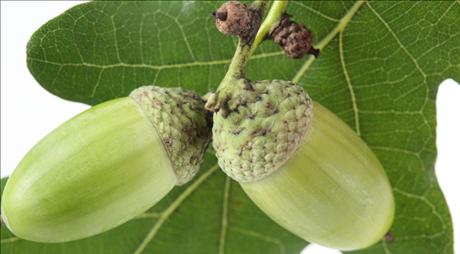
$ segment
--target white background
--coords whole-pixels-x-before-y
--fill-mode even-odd
[[[27,2],[23,1],[13,2],[2,2],[1,1],[1,177],[8,176],[25,153],[39,140],[57,126],[76,114],[88,108],[88,106],[83,104],[65,101],[49,93],[39,86],[29,72],[26,66],[26,45],[32,33],[48,20],[61,13],[78,2],[55,1],[45,2]],[[451,80],[446,80],[440,87],[437,100],[437,134],[438,156],[436,167],[436,173],[442,189],[445,195],[453,217],[455,231],[460,233],[460,191],[459,176],[460,154],[458,153],[460,144],[460,86]],[[314,245],[310,245],[301,254],[331,254],[339,252]],[[455,250],[460,251],[460,237],[455,235]]]

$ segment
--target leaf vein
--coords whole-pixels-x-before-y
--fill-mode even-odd
[[[219,241],[219,254],[224,254],[225,252],[225,242],[227,229],[228,221],[228,211],[229,193],[231,181],[229,177],[227,175],[224,189],[223,204],[222,214],[221,229]]]
[[[91,97],[94,97],[96,93],[96,91],[98,88],[100,84],[102,75],[104,71],[104,69],[101,69],[103,70],[99,70],[101,71],[99,72],[97,80],[94,87],[93,88],[91,95]],[[61,67],[62,69],[62,66]]]
[[[102,69],[107,69],[123,67],[130,68],[146,68],[156,70],[160,70],[178,68],[192,67],[203,66],[222,65],[230,63],[231,59],[227,59],[208,61],[196,61],[183,63],[173,64],[160,65],[142,64],[134,64],[119,62],[121,63],[108,64],[104,65],[84,62],[78,63],[63,63],[37,58],[32,57],[28,57],[28,61],[34,61],[42,63],[60,66],[69,67],[86,67]],[[281,51],[276,51],[278,52],[263,53],[253,56],[252,59],[259,59],[273,57],[282,55],[284,53]]]
[[[399,38],[393,30],[389,25],[381,16],[371,5],[369,2],[365,2],[369,8],[374,14],[381,22],[383,24],[393,37],[399,46],[407,55],[414,64],[417,69],[424,78],[426,79],[426,74],[420,66],[416,59],[409,51],[405,45],[401,42]]]
[[[365,2],[366,1],[357,1],[340,20],[336,27],[319,42],[316,46],[319,50],[323,50],[338,33],[344,30],[351,20],[356,13]],[[295,75],[292,80],[294,83],[298,83],[302,77],[306,72],[315,60],[315,56],[310,56],[304,64]]]
[[[413,63],[416,68],[422,76],[424,80],[423,80],[425,91],[424,104],[421,108],[423,109],[426,105],[428,100],[429,89],[427,83],[427,76],[417,61],[417,60],[409,51],[401,41],[394,31],[378,12],[373,8],[369,2],[365,3],[373,13],[380,21],[386,28],[393,37],[399,46],[406,54]],[[424,115],[423,119],[425,123],[428,127],[429,129],[433,129],[432,128]],[[430,136],[432,135],[433,131],[430,131]],[[409,92],[416,91],[413,89]],[[406,95],[409,94],[408,92]]]
[[[382,244],[384,251],[385,254],[391,254],[390,250],[389,249],[385,240],[382,240]]]
[[[2,239],[0,242],[2,244],[12,243],[17,241],[21,240],[20,238],[16,237],[9,237],[11,238]]]
[[[157,218],[161,217],[161,213],[150,212],[146,212],[144,213],[139,215],[134,218],[134,220],[137,219],[144,219]]]
[[[267,236],[251,230],[233,226],[229,226],[229,229],[245,235],[257,238],[266,242],[272,243],[278,246],[281,254],[285,254],[286,252],[284,244],[278,239],[270,237]]]
[[[339,19],[331,17],[319,11],[308,6],[301,2],[295,1],[291,2],[294,4],[296,4],[309,11],[316,14],[321,17],[330,21],[339,22]]]
[[[444,232],[446,229],[447,228],[444,221],[442,216],[441,215],[437,210],[435,205],[428,200],[424,195],[418,195],[401,190],[397,188],[393,188],[393,191],[404,196],[408,198],[417,199],[423,202],[429,206],[432,211],[433,214],[438,218],[440,222],[442,227],[442,231],[440,232]]]
[[[358,135],[361,136],[360,128],[359,115],[357,103],[355,94],[351,81],[350,77],[345,64],[343,45],[343,32],[342,30],[339,34],[339,52],[340,60],[342,68],[345,78],[350,95],[354,114],[355,126],[355,130]]]
[[[162,13],[162,14],[170,18],[175,22],[179,29],[181,33],[181,35],[183,39],[189,53],[193,61],[196,61],[196,58],[192,50],[192,48],[187,38],[186,34],[183,29],[182,25],[177,18],[177,17],[172,16],[167,13],[163,12]]]

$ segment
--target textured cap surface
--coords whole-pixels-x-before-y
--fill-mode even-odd
[[[251,27],[251,13],[248,8],[246,4],[240,3],[236,1],[228,1],[221,6],[213,15],[216,17],[215,21],[217,29],[222,33],[228,35],[234,35],[245,36],[250,31]]]
[[[155,128],[161,138],[170,158],[178,180],[177,185],[181,185],[189,181],[198,171],[211,136],[211,122],[207,112],[204,109],[204,101],[195,93],[178,88],[165,88],[154,86],[144,86],[133,91],[130,95],[141,107]]]
[[[213,138],[213,146],[216,151],[220,167],[231,177],[240,182],[247,182],[259,180],[277,170],[291,155],[298,147],[302,138],[307,132],[312,115],[312,101],[301,87],[291,82],[276,80],[251,82],[243,80],[238,84],[242,89],[234,89],[232,96],[222,104],[214,115]]]
[[[303,24],[299,24],[291,20],[288,15],[283,15],[278,25],[271,30],[270,34],[273,38],[274,42],[280,45],[286,53],[288,57],[296,59],[297,58],[302,58],[306,54],[311,54],[317,56],[319,55],[319,50],[315,49],[312,45],[312,39],[313,39],[311,31],[304,26]]]

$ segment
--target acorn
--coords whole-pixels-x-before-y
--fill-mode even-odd
[[[281,226],[303,239],[329,247],[344,250],[352,250],[364,248],[381,240],[392,224],[394,213],[394,199],[389,181],[380,162],[366,144],[350,127],[334,114],[318,103],[312,101],[301,87],[291,82],[278,80],[254,81],[240,79],[224,86],[209,98],[206,107],[214,112],[213,143],[220,167],[229,176],[240,183],[243,189],[259,208]]]
[[[3,193],[1,208],[2,219],[12,233],[21,238],[41,242],[61,242],[85,238],[111,229],[142,213],[158,202],[175,186],[187,183],[197,172],[211,136],[211,124],[202,99],[194,93],[178,88],[162,88],[154,86],[145,86],[135,90],[127,97],[112,100],[95,106],[71,119],[46,136],[27,153],[8,180]]]

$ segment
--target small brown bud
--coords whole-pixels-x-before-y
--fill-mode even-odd
[[[236,1],[228,1],[221,6],[217,11],[213,12],[213,16],[215,17],[215,21],[217,29],[224,34],[229,35],[237,35],[243,37],[249,33],[251,29],[251,13],[248,8],[246,4],[240,3]]]
[[[387,243],[392,243],[394,241],[394,237],[392,233],[390,232],[392,231],[389,231],[385,234],[384,239]]]
[[[275,43],[279,44],[284,50],[288,57],[293,58],[302,58],[306,54],[310,54],[318,57],[320,51],[312,46],[312,34],[310,30],[306,28],[303,24],[299,24],[289,19],[289,15],[284,14],[281,19],[278,25],[271,29],[270,35],[273,39]]]

